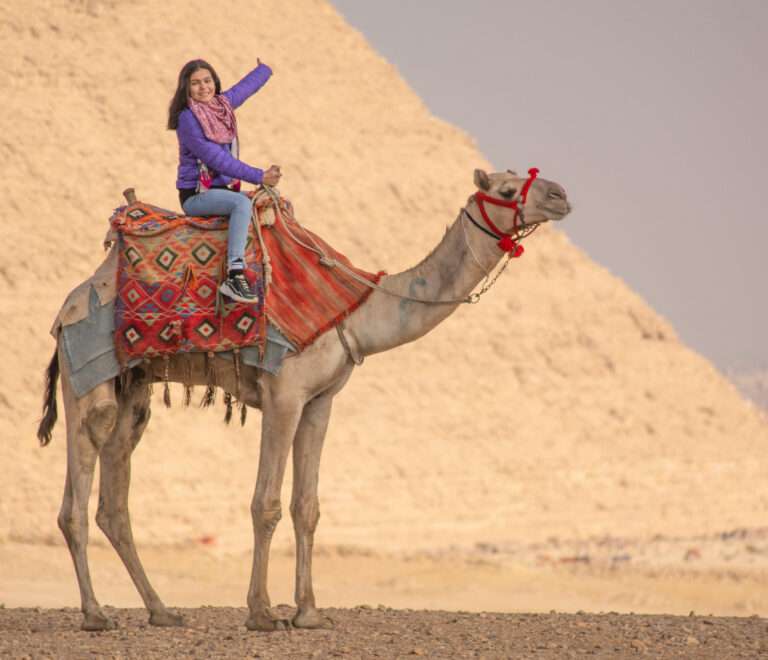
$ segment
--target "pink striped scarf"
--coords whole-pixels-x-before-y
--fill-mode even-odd
[[[237,126],[235,116],[230,101],[226,96],[220,94],[213,97],[210,101],[203,103],[188,99],[188,105],[200,124],[207,139],[220,144],[228,144],[233,142],[237,136]]]

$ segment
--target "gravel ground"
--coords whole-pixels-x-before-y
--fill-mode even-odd
[[[554,659],[588,656],[599,658],[702,658],[722,660],[733,658],[768,658],[768,622],[764,617],[730,618],[692,615],[688,617],[656,615],[609,614],[511,614],[400,610],[363,606],[352,609],[329,609],[323,611],[335,621],[335,630],[293,630],[266,634],[248,632],[243,626],[247,611],[242,608],[206,607],[180,610],[186,618],[186,628],[156,628],[148,625],[145,610],[107,610],[118,621],[119,629],[104,633],[80,632],[80,612],[74,608],[57,609],[27,608],[0,609],[0,657],[5,658],[203,658],[260,658],[267,659],[347,657],[354,658],[395,658],[419,656],[438,658],[531,658]],[[283,617],[290,616],[291,609],[283,605],[274,609]]]

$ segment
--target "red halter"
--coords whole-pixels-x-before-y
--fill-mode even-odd
[[[498,199],[478,190],[473,196],[485,222],[499,240],[498,245],[503,251],[509,253],[511,257],[520,257],[524,251],[524,247],[516,242],[515,237],[518,232],[518,219],[526,202],[529,190],[539,173],[539,169],[534,167],[528,170],[529,177],[524,184],[518,199],[508,201]],[[502,207],[514,209],[513,230],[511,234],[501,231],[493,222],[488,215],[484,207],[485,202]]]

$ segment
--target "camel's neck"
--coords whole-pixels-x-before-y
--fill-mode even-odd
[[[498,262],[502,254],[494,240],[459,216],[434,251],[418,265],[404,272],[384,277],[379,285],[399,295],[429,300],[465,299],[480,281]],[[420,338],[455,311],[459,303],[433,305],[410,301],[375,290],[367,302],[349,319],[348,327],[364,356],[387,350]]]

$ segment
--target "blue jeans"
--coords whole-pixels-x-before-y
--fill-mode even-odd
[[[221,189],[211,189],[188,198],[184,203],[183,210],[188,215],[196,216],[229,215],[227,269],[243,269],[245,265],[244,255],[252,209],[251,200],[242,193]]]

